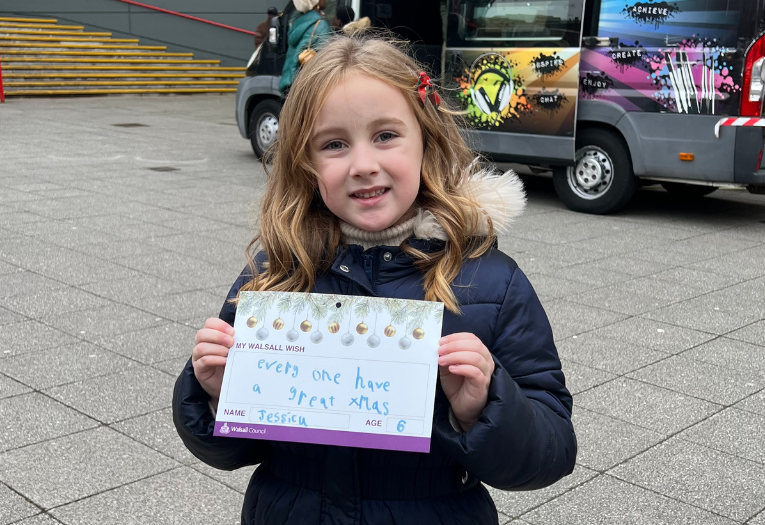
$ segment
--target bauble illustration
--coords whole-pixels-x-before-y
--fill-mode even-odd
[[[246,326],[250,328],[254,328],[258,323],[258,319],[256,317],[252,316],[246,320]]]
[[[284,326],[284,322],[281,318],[277,318],[273,323],[273,328],[276,330],[281,330]]]
[[[408,337],[404,336],[399,340],[398,345],[402,350],[405,350],[410,348],[412,343],[410,339]]]
[[[395,335],[396,331],[395,327],[392,325],[388,325],[384,330],[384,335],[387,337],[392,337]]]
[[[296,330],[292,329],[287,332],[286,337],[288,341],[293,342],[297,340],[299,336],[299,334]]]
[[[371,348],[376,348],[380,345],[380,340],[379,336],[373,335],[367,339],[367,345]]]
[[[421,340],[424,337],[425,333],[423,329],[421,328],[417,328],[412,332],[412,336],[417,340]]]
[[[256,331],[256,338],[261,341],[267,339],[269,334],[268,330],[264,327],[263,327]]]
[[[341,343],[345,346],[350,346],[353,344],[354,340],[354,336],[348,332],[341,337]]]
[[[356,328],[356,332],[361,335],[366,334],[368,330],[368,326],[364,323],[363,322],[358,324]]]
[[[330,333],[334,334],[338,332],[340,328],[339,324],[336,322],[332,322],[328,324],[327,328]]]
[[[306,320],[300,324],[300,329],[304,332],[308,332],[310,331],[312,327],[312,323],[310,321]]]
[[[323,334],[321,332],[317,330],[311,334],[310,339],[313,343],[317,344],[322,342],[323,338]]]

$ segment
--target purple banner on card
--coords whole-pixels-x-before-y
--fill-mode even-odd
[[[428,453],[430,449],[430,438],[397,435],[354,432],[268,425],[258,425],[235,422],[215,422],[214,436],[271,440],[365,448]]]

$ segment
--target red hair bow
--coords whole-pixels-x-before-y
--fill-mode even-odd
[[[438,94],[433,91],[435,87],[432,83],[429,76],[424,71],[419,73],[419,80],[417,88],[423,106],[428,98],[436,108],[440,105],[441,100]]]

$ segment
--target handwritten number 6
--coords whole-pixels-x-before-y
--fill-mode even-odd
[[[397,425],[397,431],[399,432],[403,432],[405,428],[406,421],[404,420],[400,420]]]

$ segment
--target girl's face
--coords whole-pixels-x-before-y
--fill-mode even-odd
[[[310,156],[320,177],[319,188],[323,200],[329,210],[342,220],[365,231],[376,232],[405,221],[412,216],[415,199],[418,195],[424,150],[421,130],[411,107],[400,91],[379,80],[356,73],[331,91],[319,113],[309,143]]]

